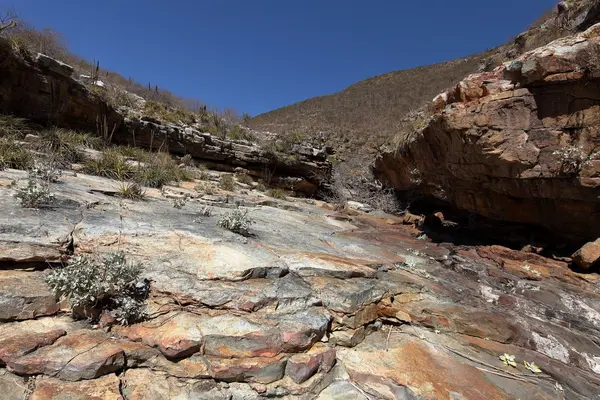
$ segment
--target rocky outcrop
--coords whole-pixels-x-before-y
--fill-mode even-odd
[[[269,180],[273,184],[308,194],[314,194],[320,183],[330,175],[331,165],[327,160],[327,155],[324,150],[296,145],[289,154],[274,154],[253,143],[242,140],[234,140],[213,135],[188,126],[162,123],[154,118],[125,118],[126,132],[117,134],[114,138],[116,142],[148,148],[165,150],[171,153],[181,155],[189,154],[196,159],[210,161],[216,168],[227,166],[231,169],[235,167],[241,167],[248,170],[251,174]]]
[[[99,133],[103,125],[116,130],[121,129],[122,117],[99,96],[89,90],[82,84],[71,78],[72,68],[64,63],[41,54],[34,58],[28,52],[17,52],[8,40],[0,37],[0,113],[11,114],[30,119],[41,124],[50,124],[73,129]]]
[[[49,124],[89,132],[111,138],[113,142],[157,150],[162,149],[181,156],[188,154],[196,159],[208,162],[218,168],[231,170],[236,167],[248,169],[253,175],[263,178],[272,184],[310,195],[314,194],[320,185],[330,174],[331,166],[324,151],[303,146],[296,146],[287,154],[275,155],[252,143],[217,137],[191,126],[168,123],[155,118],[141,115],[129,118],[124,117],[130,110],[116,110],[100,96],[87,88],[84,84],[72,78],[73,68],[62,62],[41,54],[34,58],[28,52],[17,52],[9,41],[0,38],[0,113],[17,115],[44,125]]]
[[[600,237],[600,100],[598,93],[600,89],[600,25],[595,25],[578,35],[558,40],[528,53],[490,72],[471,75],[449,90],[435,98],[431,106],[434,114],[423,129],[404,138],[397,151],[385,153],[376,163],[376,172],[398,190],[414,193],[448,203],[460,209],[494,219],[541,226],[578,244]]]
[[[352,210],[352,216],[329,212],[323,204],[302,200],[265,202],[259,193],[231,194],[255,221],[248,239],[218,227],[216,221],[231,205],[226,197],[195,194],[191,184],[147,190],[145,201],[135,202],[114,197],[120,183],[104,178],[64,172],[60,182],[49,184],[57,199],[52,207],[37,210],[20,208],[10,182],[27,178],[25,171],[0,170],[0,249],[15,248],[0,264],[0,388],[5,398],[58,399],[80,395],[84,398],[162,399],[174,397],[184,399],[359,399],[368,398],[571,399],[593,398],[600,390],[600,348],[596,339],[600,333],[599,276],[580,274],[569,269],[567,263],[501,247],[454,247],[417,239],[406,219]],[[151,281],[147,320],[127,326],[112,326],[104,321],[74,320],[47,288],[43,269],[68,256],[61,245],[68,238],[75,253],[97,255],[121,250],[143,266],[143,276]],[[183,209],[174,208],[169,196],[189,196]],[[504,365],[499,355],[515,355],[516,367]],[[208,202],[214,209],[212,216],[199,216]],[[538,364],[542,372],[534,373],[523,362]]]

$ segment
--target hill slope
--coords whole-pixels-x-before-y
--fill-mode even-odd
[[[470,73],[477,71],[478,65],[489,54],[478,54],[472,56],[429,66],[425,66],[407,70],[397,71],[363,80],[337,93],[313,98],[269,112],[257,116],[250,121],[251,128],[280,133],[292,131],[307,133],[312,137],[325,136],[328,142],[335,138],[335,144],[352,143],[361,138],[366,139],[363,133],[377,136],[393,132],[404,115]]]
[[[445,89],[455,84],[467,75],[482,69],[490,70],[507,60],[569,34],[588,28],[600,11],[599,1],[593,0],[569,1],[546,12],[523,33],[517,36],[513,42],[486,52],[438,64],[392,72],[361,81],[337,93],[313,98],[259,115],[250,120],[249,126],[254,129],[277,133],[300,132],[312,139],[334,146],[342,154],[347,150],[355,151],[357,145],[373,149],[388,141],[403,128],[403,120],[409,112],[420,108]]]

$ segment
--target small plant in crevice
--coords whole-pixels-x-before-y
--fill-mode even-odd
[[[181,209],[186,205],[188,200],[189,200],[188,196],[183,196],[185,197],[181,197],[173,199],[173,207],[177,209]]]
[[[185,165],[183,166],[190,167],[195,167],[195,163],[192,156],[189,154],[187,154],[182,157],[181,158],[181,163]]]
[[[198,214],[199,217],[210,217],[213,213],[213,208],[209,206],[203,206]],[[193,221],[193,222],[198,223],[202,221],[201,218],[195,218]]]
[[[248,174],[241,174],[236,177],[236,178],[238,182],[249,185],[253,183],[254,181],[252,177]]]
[[[27,182],[27,186],[20,188],[18,188],[15,196],[19,201],[22,208],[39,208],[51,204],[54,199],[54,195],[50,193],[49,185],[48,182],[40,181],[35,179],[29,178]]]
[[[285,200],[287,197],[287,195],[285,191],[281,189],[276,188],[274,189],[268,189],[265,194],[270,197],[272,197],[278,199]]]
[[[215,189],[212,185],[207,182],[201,182],[196,185],[195,184],[194,190],[199,193],[202,193],[207,195],[211,195],[215,194]]]
[[[221,214],[217,222],[218,226],[236,233],[246,237],[250,236],[250,226],[255,222],[248,215],[248,211],[241,211],[240,209],[236,209],[231,211]]]
[[[144,199],[146,193],[142,186],[135,182],[121,182],[118,188],[118,192],[119,196],[135,201],[139,201]]]
[[[125,254],[121,252],[107,254],[102,260],[83,255],[73,257],[66,266],[49,270],[45,278],[53,294],[58,298],[68,300],[73,310],[80,308],[90,308],[110,313],[120,324],[125,325],[141,320],[145,317],[145,303],[149,290],[149,282],[141,277],[143,266],[138,263],[128,263]]]

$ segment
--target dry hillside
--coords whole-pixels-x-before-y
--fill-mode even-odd
[[[312,137],[322,137],[328,141],[333,137],[337,145],[359,141],[375,141],[377,136],[395,131],[403,116],[412,109],[430,99],[447,87],[458,81],[468,74],[477,70],[479,63],[489,54],[480,54],[429,66],[393,72],[363,80],[337,93],[313,98],[266,113],[257,116],[250,121],[251,128],[280,133],[292,131],[307,133]]]
[[[587,28],[600,9],[597,1],[572,1],[560,3],[569,6],[568,10],[559,12],[559,6],[547,11],[523,33],[519,35],[509,44],[478,54],[438,64],[392,72],[361,81],[337,93],[313,98],[256,116],[250,122],[250,128],[278,133],[300,133],[309,138],[332,145],[343,155],[345,149],[355,150],[357,145],[367,145],[367,149],[374,149],[385,143],[405,128],[406,116],[409,112],[417,110],[446,88],[455,84],[467,75],[482,69],[490,70],[501,63],[527,51],[545,44],[565,35]]]

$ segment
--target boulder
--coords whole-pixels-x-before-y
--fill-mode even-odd
[[[572,259],[574,264],[583,270],[589,270],[596,264],[600,261],[600,238],[595,241],[587,243],[572,255]]]

